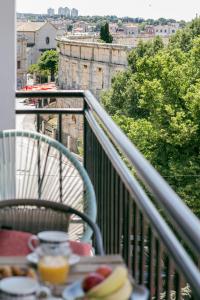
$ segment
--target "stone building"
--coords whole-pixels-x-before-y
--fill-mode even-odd
[[[132,36],[138,36],[139,32],[139,27],[138,25],[130,24],[125,24],[124,26],[123,24],[124,33],[125,35]]]
[[[155,33],[155,26],[151,25],[146,25],[145,28],[145,33],[151,35],[153,35],[154,37]]]
[[[73,25],[73,29],[72,31],[73,33],[80,32],[88,32],[88,28],[89,24],[87,22],[81,21],[77,21],[79,22],[75,22]]]
[[[160,37],[169,36],[175,34],[176,32],[179,28],[179,23],[170,23],[172,24],[163,25],[159,25],[155,26],[155,35],[162,36]]]
[[[127,53],[130,49],[130,47],[120,45],[91,42],[80,40],[68,39],[63,37],[58,39],[60,52],[59,55],[59,68],[58,82],[61,89],[90,89],[97,98],[102,90],[107,90],[111,85],[111,77],[117,72],[127,68]]]
[[[27,66],[37,63],[38,60],[40,56],[45,50],[56,49],[56,38],[58,31],[56,27],[50,23],[48,22],[17,22],[17,33],[26,37],[27,41]]]
[[[21,89],[22,87],[26,85],[27,81],[27,51],[26,53],[27,45],[27,40],[24,35],[19,35],[18,33],[17,38],[17,89]]]

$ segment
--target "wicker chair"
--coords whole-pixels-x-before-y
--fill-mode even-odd
[[[96,220],[96,200],[94,190],[86,171],[78,160],[71,152],[60,143],[44,135],[34,132],[24,131],[6,130],[0,132],[0,200],[13,199],[17,200],[20,199],[45,199],[53,202],[62,203],[74,208],[90,217],[94,223]],[[84,241],[89,241],[93,230],[87,226],[83,230],[83,226],[78,218],[74,218],[74,223],[70,231],[71,238]],[[61,230],[68,225],[66,218],[59,219],[52,213],[49,223],[49,229],[53,226],[54,230]],[[34,224],[29,224],[31,228],[27,228],[27,230],[32,229],[40,223],[46,218],[44,210],[41,213],[36,215],[34,219]],[[27,213],[25,211],[15,215],[15,230],[20,229],[18,225],[23,219],[27,219]],[[10,218],[8,210],[4,217],[4,225],[8,227]]]
[[[4,227],[4,219],[5,221],[4,215],[9,211],[11,229],[15,229],[15,217],[19,212],[23,215],[23,211],[25,211],[27,218],[19,219],[18,221],[18,225],[20,228],[20,230],[27,231],[27,224],[32,224],[36,223],[36,226],[34,228],[34,232],[37,233],[43,230],[49,230],[49,224],[48,220],[51,220],[52,214],[59,220],[65,218],[67,219],[70,225],[73,216],[77,216],[83,221],[83,225],[85,224],[89,225],[94,235],[94,243],[95,253],[101,255],[105,254],[104,253],[102,239],[100,231],[98,227],[88,216],[81,212],[75,209],[64,204],[50,201],[42,200],[34,200],[28,199],[30,200],[8,200],[0,201],[0,226]],[[45,211],[45,217],[42,222],[38,224],[35,219],[38,213],[42,213],[43,215]]]

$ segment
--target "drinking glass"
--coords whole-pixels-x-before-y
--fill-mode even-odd
[[[69,266],[68,257],[66,254],[66,247],[64,252],[62,247],[59,245],[53,247],[52,249],[52,245],[45,244],[45,248],[40,249],[39,256],[38,271],[41,282],[48,286],[51,290],[52,294],[56,295],[59,288],[59,287],[67,282],[67,280],[69,272]]]

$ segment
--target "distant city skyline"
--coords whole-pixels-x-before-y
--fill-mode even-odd
[[[124,0],[120,2],[117,2],[113,0],[108,1],[106,0],[97,1],[97,2],[90,0],[46,0],[16,0],[17,12],[32,13],[47,13],[47,9],[51,7],[57,12],[59,7],[69,7],[70,9],[75,8],[79,10],[79,15],[116,15],[119,17],[123,17],[127,16],[131,17],[152,18],[157,19],[161,17],[168,18],[172,18],[178,20],[182,19],[188,21],[195,18],[196,14],[200,15],[200,0],[175,0],[168,0],[164,2],[159,0]]]

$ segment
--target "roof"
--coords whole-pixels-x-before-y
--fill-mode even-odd
[[[20,32],[18,31],[29,32],[33,32],[37,31],[47,23],[45,22],[17,22],[17,31]]]

